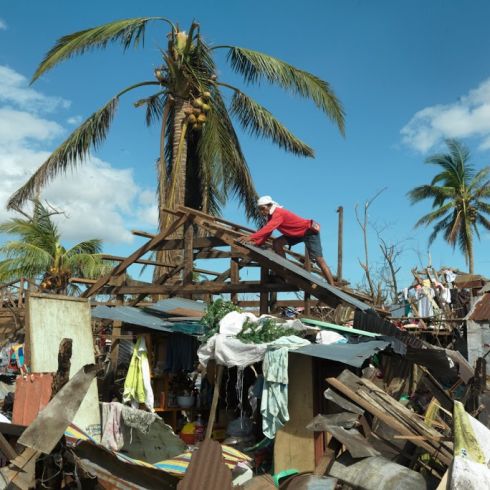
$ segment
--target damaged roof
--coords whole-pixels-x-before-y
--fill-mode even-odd
[[[336,344],[312,344],[304,346],[291,352],[294,353],[306,355],[313,357],[340,362],[358,368],[362,367],[365,361],[374,355],[390,346],[390,342],[381,340],[370,341],[357,343]]]
[[[490,322],[490,293],[485,293],[481,298],[475,305],[472,311],[468,317],[468,319],[479,322]]]

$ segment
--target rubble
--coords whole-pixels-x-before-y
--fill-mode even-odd
[[[0,327],[10,318],[9,334],[4,337],[0,377],[4,421],[0,422],[0,448],[4,463],[1,472],[4,487],[33,488],[40,485],[50,488],[169,488],[241,488],[246,489],[295,488],[433,489],[482,488],[489,485],[488,404],[486,357],[489,350],[489,285],[483,276],[463,274],[450,268],[413,270],[414,280],[396,306],[375,307],[366,296],[342,284],[338,287],[329,285],[317,275],[304,255],[289,252],[285,259],[268,250],[235,242],[246,228],[187,208],[177,209],[171,231],[186,228],[186,240],[170,238],[170,230],[152,237],[128,258],[121,258],[111,274],[89,284],[82,299],[40,294],[19,288],[17,297],[10,285],[0,308],[10,312],[0,317]],[[127,279],[126,270],[146,254],[162,248],[183,251],[183,263],[150,284]],[[231,261],[224,273],[200,269],[214,280],[193,281],[196,260],[215,257]],[[261,270],[259,281],[241,279],[240,270]],[[130,406],[123,389],[133,386]],[[238,295],[258,293],[258,301]],[[9,407],[10,391],[15,391],[13,407]]]

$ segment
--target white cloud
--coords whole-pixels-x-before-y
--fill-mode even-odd
[[[47,96],[34,89],[29,87],[27,78],[9,67],[0,65],[0,85],[2,88],[0,92],[0,103],[7,103],[30,112],[44,111],[48,112],[52,112],[60,108],[67,109],[70,105],[70,101],[59,97]]]
[[[81,123],[83,119],[83,117],[79,115],[75,116],[73,116],[68,118],[66,122],[71,125],[77,125]]]
[[[5,21],[4,20],[0,18],[0,30],[5,30],[7,29],[7,25]]]
[[[64,211],[66,216],[55,216],[62,236],[66,240],[78,241],[90,238],[100,238],[109,243],[130,243],[134,239],[129,229],[137,227],[148,227],[155,228],[157,224],[157,211],[155,195],[151,190],[141,188],[134,180],[132,169],[119,169],[95,157],[91,157],[81,165],[64,175],[58,177],[43,190],[41,196],[57,209]],[[0,101],[0,192],[0,222],[17,214],[6,210],[6,203],[11,194],[19,188],[48,157],[58,141],[54,141],[68,132],[57,122],[42,117],[36,112],[2,106]],[[21,79],[23,77],[9,69],[11,78]],[[42,100],[43,94],[38,93],[38,100]]]
[[[423,153],[427,152],[445,138],[461,138],[476,137],[481,140],[480,149],[490,149],[490,78],[462,97],[458,101],[451,104],[430,106],[423,109],[415,114],[408,123],[401,130],[403,142],[408,145]]]

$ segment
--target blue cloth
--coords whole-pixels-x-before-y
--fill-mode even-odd
[[[310,344],[309,341],[293,335],[282,337],[270,344],[264,358],[263,365],[264,384],[262,394],[261,404],[262,426],[263,432],[266,437],[270,439],[274,438],[277,431],[289,420],[288,403],[288,350],[295,349]]]

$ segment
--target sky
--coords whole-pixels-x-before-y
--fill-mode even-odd
[[[291,156],[267,141],[255,139],[237,130],[259,195],[267,194],[293,212],[321,223],[325,258],[335,272],[337,252],[337,207],[344,206],[344,276],[354,284],[362,280],[362,234],[355,217],[356,204],[362,212],[364,203],[382,190],[369,209],[371,262],[381,261],[377,234],[404,250],[399,259],[401,285],[410,285],[412,267],[428,265],[429,255],[434,267],[449,266],[466,269],[464,257],[439,238],[428,251],[429,229],[413,229],[418,218],[430,210],[430,202],[411,206],[405,194],[413,187],[430,182],[437,169],[424,163],[428,155],[444,150],[444,138],[460,138],[472,151],[472,161],[478,169],[490,163],[490,39],[488,35],[490,3],[484,1],[394,0],[242,1],[132,2],[125,0],[70,2],[58,0],[35,2],[0,2],[0,221],[13,216],[4,209],[6,200],[77,126],[123,87],[153,78],[153,69],[160,64],[159,47],[165,47],[166,25],[149,26],[144,47],[124,52],[116,45],[68,60],[29,86],[29,81],[42,58],[60,36],[120,18],[164,15],[185,29],[195,18],[207,43],[236,45],[266,52],[329,81],[346,112],[346,137],[311,103],[271,86],[248,87],[231,71],[223,56],[218,55],[219,78],[243,87],[316,151],[314,160]],[[104,252],[126,256],[142,242],[131,234],[132,229],[155,231],[157,218],[155,202],[155,162],[158,155],[158,127],[146,128],[142,109],[133,108],[133,102],[147,93],[143,90],[123,99],[107,141],[73,172],[55,179],[43,192],[43,198],[65,214],[57,219],[67,243],[95,237],[104,239]],[[490,277],[489,232],[482,231],[481,241],[475,244],[475,269]],[[243,209],[233,199],[222,212],[226,219],[245,224]]]

